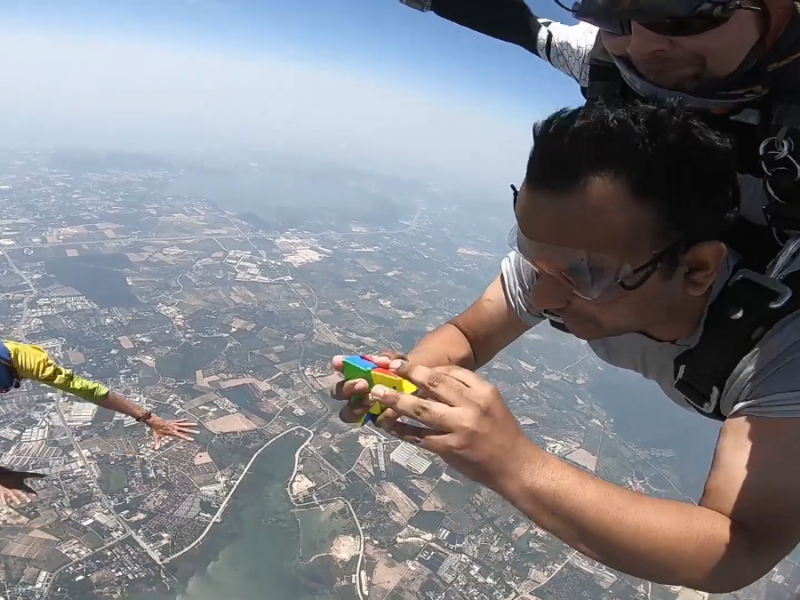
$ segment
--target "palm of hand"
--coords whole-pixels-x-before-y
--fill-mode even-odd
[[[14,471],[0,467],[0,504],[16,503],[19,504],[26,503],[29,499],[29,495],[36,495],[36,492],[26,483],[25,479],[40,479],[46,477],[42,474],[27,472],[20,472]]]

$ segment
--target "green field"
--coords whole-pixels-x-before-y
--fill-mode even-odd
[[[223,338],[208,338],[203,340],[198,344],[184,343],[175,350],[157,359],[156,368],[161,376],[175,379],[179,381],[194,381],[196,371],[203,368],[217,358],[222,351],[227,345],[227,340]]]
[[[121,464],[110,465],[106,464],[101,464],[101,485],[104,491],[111,494],[115,494],[121,492],[128,484],[125,466]]]

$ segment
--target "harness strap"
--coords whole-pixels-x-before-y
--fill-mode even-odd
[[[800,309],[800,272],[795,271],[782,278],[769,276],[755,261],[743,260],[715,301],[709,306],[700,340],[694,347],[683,352],[674,361],[675,387],[699,413],[717,420],[723,420],[727,417],[722,411],[719,402],[731,374],[756,345],[781,320]],[[795,250],[799,245],[794,239],[791,243]]]
[[[595,57],[589,59],[588,83],[586,88],[581,90],[588,104],[602,99],[613,101],[624,97],[627,85],[621,75],[618,68],[615,63]]]

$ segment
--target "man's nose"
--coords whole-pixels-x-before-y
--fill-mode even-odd
[[[657,34],[634,22],[631,25],[631,34],[628,41],[627,54],[633,58],[640,57],[645,57],[653,53],[663,51],[669,49],[672,43],[669,37]]]
[[[563,308],[569,303],[570,299],[573,294],[568,285],[554,276],[543,272],[539,272],[531,290],[531,300],[534,306],[541,310],[551,310],[556,311]]]

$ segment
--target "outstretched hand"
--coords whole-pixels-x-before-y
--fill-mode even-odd
[[[155,444],[154,449],[159,450],[164,437],[174,437],[186,441],[193,441],[192,435],[196,435],[200,432],[196,429],[197,424],[190,420],[184,419],[169,421],[153,415],[144,423],[151,428]]]
[[[0,504],[6,505],[9,504],[26,504],[31,500],[31,496],[37,495],[36,491],[26,484],[25,479],[40,479],[46,476],[42,474],[27,472],[19,472],[10,470],[0,467]]]

